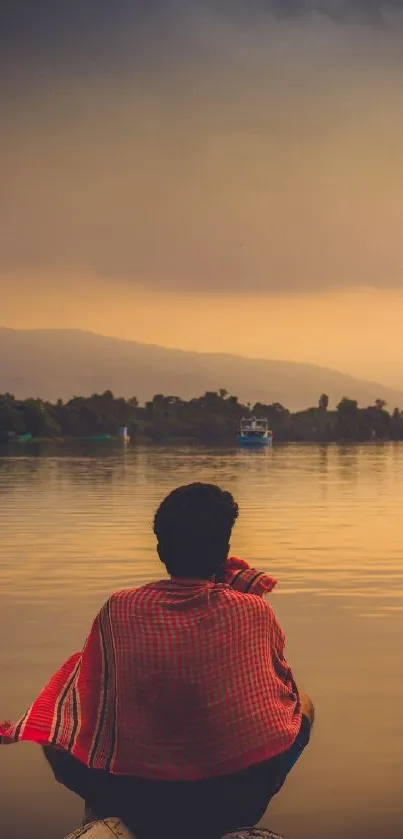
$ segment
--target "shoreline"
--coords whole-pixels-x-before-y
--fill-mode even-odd
[[[61,400],[51,403],[38,399],[19,400],[9,394],[0,395],[0,445],[6,444],[10,446],[55,445],[136,445],[140,443],[152,445],[236,445],[241,423],[248,419],[263,420],[275,444],[298,443],[326,444],[333,443],[356,443],[403,440],[403,411],[396,407],[390,413],[383,399],[376,399],[373,405],[360,408],[356,400],[343,397],[335,407],[329,408],[329,398],[324,392],[319,398],[316,406],[293,412],[279,403],[268,404],[260,402],[243,404],[222,389],[186,401],[174,396],[155,395],[152,400],[141,406],[136,398],[115,397],[111,391],[86,397],[74,397],[65,403]],[[127,435],[128,440],[124,441],[121,435]]]
[[[287,446],[319,447],[324,448],[344,446],[345,447],[401,444],[403,440],[385,439],[376,439],[370,440],[366,439],[312,440],[300,440],[296,439],[274,440],[271,446],[259,448],[247,448],[239,446],[235,439],[201,439],[193,437],[163,437],[156,439],[145,436],[140,436],[123,445],[121,438],[113,437],[107,440],[91,440],[87,438],[33,438],[28,441],[0,441],[0,455],[6,451],[16,452],[37,447],[71,448],[77,447],[95,450],[105,450],[109,448],[118,446],[122,450],[134,449],[143,446],[149,446],[153,448],[158,448],[162,446],[182,446],[206,448],[217,447],[224,447],[243,451],[266,452],[273,448],[283,448]]]

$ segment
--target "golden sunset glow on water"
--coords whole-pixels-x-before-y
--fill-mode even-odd
[[[0,563],[2,602],[0,625],[7,642],[1,652],[2,669],[1,714],[14,719],[23,712],[62,661],[82,647],[96,613],[111,592],[162,577],[165,573],[157,557],[151,523],[157,504],[172,487],[195,479],[214,481],[233,492],[240,506],[240,517],[233,532],[231,551],[279,579],[270,600],[287,636],[287,654],[299,682],[314,698],[318,716],[311,746],[264,818],[264,824],[299,839],[319,838],[337,839],[347,823],[358,839],[374,839],[400,823],[401,747],[403,686],[396,669],[400,657],[403,608],[403,574],[401,558],[401,523],[403,455],[399,445],[328,447],[294,446],[253,453],[234,450],[137,447],[125,454],[121,449],[86,456],[0,459],[1,530]],[[83,812],[78,799],[54,783],[39,750],[29,744],[0,748],[2,818],[11,839],[19,839],[28,828],[33,839],[41,839],[40,826],[62,837],[79,824]],[[24,808],[15,809],[15,794],[24,795]]]

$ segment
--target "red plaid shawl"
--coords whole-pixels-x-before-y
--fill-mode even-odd
[[[49,682],[28,711],[15,725],[0,725],[0,742],[4,744],[24,740],[61,747],[92,768],[157,780],[195,780],[233,773],[287,750],[296,738],[301,722],[300,704],[291,671],[284,657],[284,637],[270,606],[259,596],[271,590],[276,582],[261,572],[252,571],[242,560],[230,559],[223,583],[188,580],[166,580],[113,594],[97,616],[82,652],[71,656]]]

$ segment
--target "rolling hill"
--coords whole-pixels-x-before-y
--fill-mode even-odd
[[[243,401],[279,402],[292,410],[298,410],[316,404],[321,392],[327,392],[332,406],[344,396],[357,399],[360,405],[367,406],[377,398],[385,399],[391,409],[398,405],[403,408],[403,393],[377,383],[368,382],[323,367],[297,362],[246,358],[227,354],[210,354],[176,350],[98,335],[90,332],[71,330],[16,330],[0,327],[0,392],[10,392],[19,398],[41,397],[47,400],[67,399],[74,395],[87,395],[109,389],[119,396],[136,396],[142,404],[156,393],[179,396],[185,399],[201,395],[207,390],[223,388]]]

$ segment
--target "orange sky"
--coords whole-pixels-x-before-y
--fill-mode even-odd
[[[179,348],[236,353],[253,357],[265,357],[312,362],[369,378],[380,378],[394,387],[400,385],[392,365],[403,357],[403,330],[401,326],[403,307],[403,292],[363,289],[355,291],[283,295],[236,295],[159,293],[117,288],[105,297],[105,293],[98,294],[93,276],[87,283],[72,277],[67,284],[71,292],[61,300],[59,287],[55,286],[52,292],[47,286],[40,294],[40,280],[33,307],[18,303],[11,296],[2,302],[2,322],[16,328],[67,327],[89,329],[103,334]],[[20,289],[32,283],[32,277],[20,285]],[[383,363],[390,361],[390,373],[383,368]]]
[[[402,20],[396,16],[381,29],[365,23],[336,24],[322,14],[277,21],[262,2],[156,2],[153,16],[123,22],[117,13],[113,28],[82,27],[70,38],[58,28],[48,42],[16,43],[0,66],[4,95],[0,99],[2,182],[0,194],[0,324],[19,327],[78,326],[107,334],[178,347],[310,361],[357,373],[378,361],[391,365],[402,356],[403,249],[401,233],[403,214],[403,91]]]

